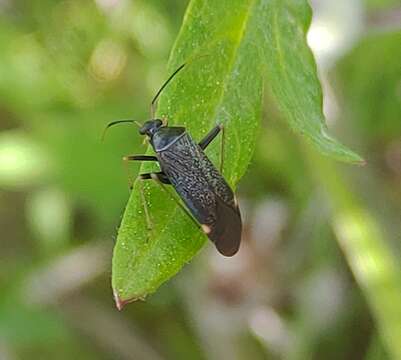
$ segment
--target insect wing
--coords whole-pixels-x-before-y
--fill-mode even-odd
[[[186,134],[163,151],[158,153],[159,162],[164,172],[187,207],[195,218],[200,224],[210,240],[214,242],[219,252],[226,256],[232,256],[238,251],[241,239],[242,226],[240,213],[235,201],[233,192],[225,180],[197,144]]]
[[[233,208],[221,200],[220,197],[216,196],[216,217],[217,221],[211,225],[211,232],[206,235],[214,242],[216,247],[220,253],[226,256],[232,256],[236,254],[240,247],[242,228],[242,223],[240,213],[238,208]]]

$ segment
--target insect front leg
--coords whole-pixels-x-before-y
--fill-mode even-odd
[[[128,177],[129,187],[131,190],[133,187],[133,179],[129,170],[128,163],[130,161],[158,161],[156,157],[155,156],[143,155],[127,155],[123,157],[124,164],[127,172]]]
[[[158,161],[157,157],[153,156],[143,155],[126,155],[128,156],[124,156],[123,159],[125,161]]]

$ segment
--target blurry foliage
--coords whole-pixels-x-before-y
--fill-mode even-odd
[[[338,63],[338,70],[341,83],[339,85],[341,97],[348,106],[344,111],[344,115],[349,119],[352,127],[361,131],[361,135],[368,140],[370,144],[383,143],[398,139],[401,129],[401,121],[394,121],[394,119],[401,119],[401,91],[400,76],[401,40],[401,31],[392,33],[377,34],[363,40],[343,59]]]
[[[388,9],[395,9],[397,5],[398,7],[399,5],[399,1],[397,0],[364,0],[364,1],[366,5],[369,10]]]
[[[400,32],[371,32],[368,25],[360,40],[330,71],[329,77],[334,97],[334,115],[329,116],[329,129],[361,153],[369,161],[365,169],[336,165],[311,155],[309,148],[285,127],[273,99],[267,95],[262,127],[251,167],[239,186],[239,194],[245,220],[244,247],[233,260],[221,259],[210,245],[170,283],[162,288],[145,303],[136,303],[122,313],[115,311],[110,288],[110,262],[113,239],[129,194],[127,177],[120,160],[122,155],[145,150],[133,127],[114,129],[102,145],[100,135],[105,124],[114,119],[132,117],[141,121],[147,118],[149,100],[166,75],[167,57],[182,20],[187,2],[151,0],[18,1],[2,0],[0,6],[0,220],[2,250],[0,256],[0,353],[1,359],[276,359],[395,359],[401,341],[398,327],[401,308],[397,290],[400,216],[401,212]],[[344,225],[344,209],[357,205],[358,212],[346,212],[354,221],[361,212],[369,220],[358,238]],[[366,0],[367,19],[378,11],[399,11],[399,1]],[[131,173],[137,173],[138,167],[132,166]]]

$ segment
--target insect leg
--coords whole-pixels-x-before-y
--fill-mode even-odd
[[[200,141],[199,145],[202,149],[202,150],[206,149],[206,148],[211,142],[220,132],[224,127],[223,128],[223,124],[220,124],[215,127]]]
[[[173,195],[171,193],[164,185],[159,179],[159,178],[157,175],[157,173],[151,173],[150,175],[153,180],[154,180],[161,186],[162,190],[166,192],[172,201],[173,200],[184,212],[194,223],[198,228],[201,228],[201,225],[196,221],[192,215],[184,205]]]
[[[150,173],[140,174],[139,176],[141,180],[145,180],[152,179],[155,177],[153,176],[157,176],[158,181],[163,182],[161,183],[170,185],[171,183],[169,179],[167,177],[163,172],[158,172],[156,173]]]
[[[223,176],[224,162],[224,155],[225,137],[225,130],[223,125],[221,124],[222,135],[221,140],[220,158],[220,172]]]
[[[125,161],[158,161],[158,160],[155,156],[141,155],[126,155],[128,156],[124,156],[123,159]]]
[[[126,169],[128,178],[129,188],[132,189],[133,187],[133,179],[129,170],[128,163],[128,161],[157,161],[157,159],[155,156],[141,155],[127,155],[122,158],[124,162],[124,165]]]

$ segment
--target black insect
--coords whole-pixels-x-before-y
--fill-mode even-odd
[[[148,137],[149,141],[157,156],[139,155],[132,155],[124,157],[125,160],[140,161],[157,161],[161,168],[160,172],[142,174],[138,176],[142,180],[152,179],[157,180],[160,184],[172,185],[183,202],[185,207],[177,200],[178,203],[198,225],[215,245],[219,252],[226,256],[233,256],[239,249],[241,238],[242,225],[240,211],[233,192],[223,177],[206,155],[204,151],[214,138],[223,130],[221,159],[223,159],[224,141],[224,129],[222,124],[215,126],[198,144],[193,140],[184,127],[176,127],[168,126],[166,121],[153,118],[157,99],[164,88],[186,64],[182,64],[167,80],[156,94],[151,104],[152,119],[140,126],[139,133]],[[111,123],[105,128],[122,122],[133,122],[133,120],[120,120]],[[148,214],[146,208],[144,213]]]

